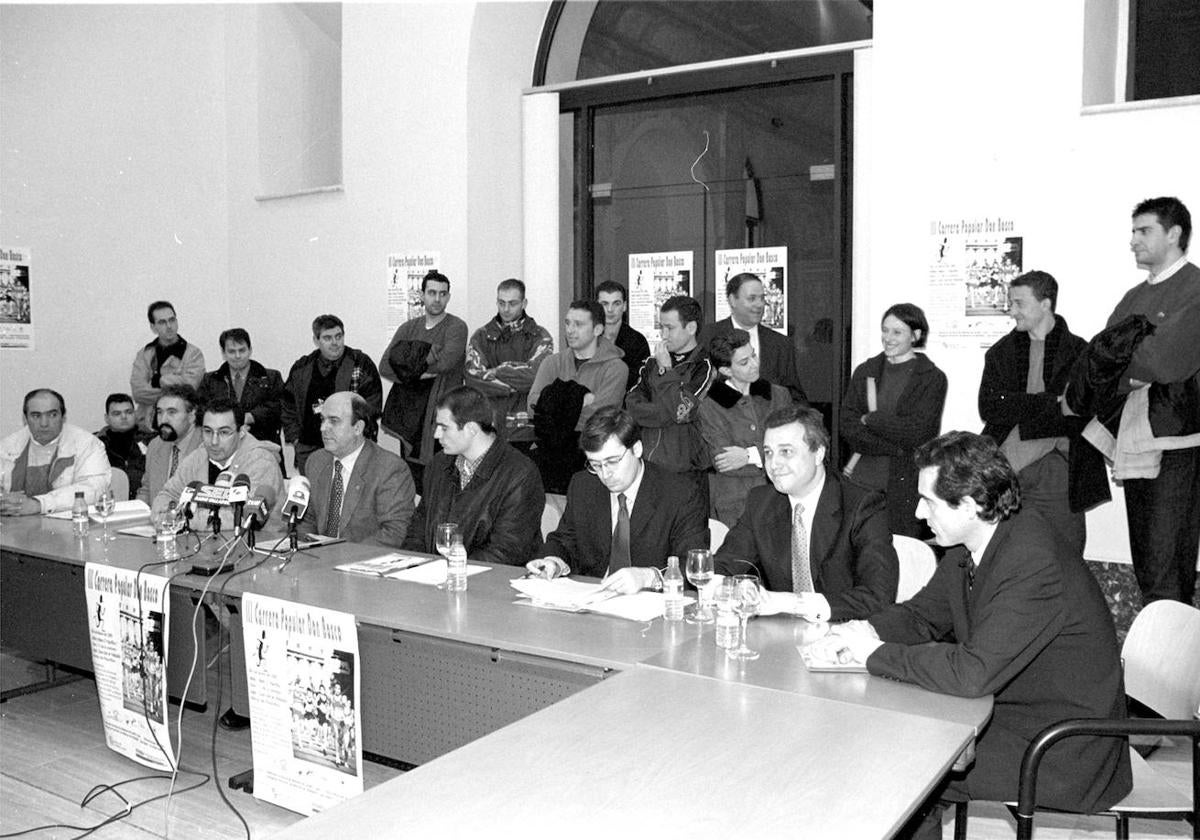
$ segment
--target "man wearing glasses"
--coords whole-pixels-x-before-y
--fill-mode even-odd
[[[154,432],[155,406],[164,386],[176,384],[186,384],[198,389],[206,370],[204,357],[199,347],[191,344],[179,335],[177,317],[173,305],[167,301],[160,300],[150,304],[147,310],[148,321],[157,338],[140,349],[134,359],[131,375],[131,392],[137,404],[138,425],[145,431]]]
[[[557,529],[546,537],[540,557],[525,564],[531,574],[552,578],[574,573],[606,579],[605,586],[623,594],[661,586],[661,572],[669,555],[686,557],[688,550],[710,546],[705,507],[687,480],[643,459],[639,428],[628,413],[616,407],[604,407],[595,412],[586,423],[579,440],[586,459],[586,470],[573,475],[568,489],[566,507]]]

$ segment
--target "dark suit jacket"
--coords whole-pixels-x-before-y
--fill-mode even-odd
[[[787,388],[794,400],[807,404],[808,400],[800,381],[795,349],[790,339],[766,327],[760,326],[758,331],[760,346],[760,376],[767,381]],[[714,323],[705,325],[701,330],[697,343],[707,351],[709,340],[718,335],[727,335],[735,329],[731,319],[728,317]]]
[[[665,568],[668,555],[678,556],[682,567],[689,549],[709,547],[709,535],[706,514],[702,501],[693,491],[693,484],[652,463],[643,462],[645,470],[634,505],[630,512],[630,556],[632,566]],[[540,556],[555,555],[567,562],[574,574],[602,577],[608,569],[613,527],[610,494],[598,477],[584,470],[573,475],[568,489],[566,507],[557,529],[546,537]]]
[[[280,371],[266,368],[257,361],[251,360],[242,392],[240,405],[245,412],[253,414],[254,422],[250,428],[252,434],[260,440],[282,445],[281,436],[281,416],[284,393],[284,383]],[[236,395],[228,363],[224,363],[216,370],[205,374],[198,389],[202,403],[207,404],[218,398],[226,398],[237,403]]]
[[[1007,801],[1016,799],[1021,756],[1033,737],[1046,725],[1071,717],[1123,718],[1125,702],[1117,642],[1109,609],[1094,577],[1077,552],[1061,542],[1055,530],[1036,511],[1022,511],[1000,524],[987,546],[969,591],[966,578],[971,556],[962,545],[948,551],[929,583],[908,602],[890,607],[869,619],[885,643],[867,659],[869,673],[914,683],[932,691],[967,697],[994,695],[993,717],[978,739],[975,763],[964,782],[971,798]],[[1058,742],[1046,755],[1039,778],[1038,803],[1049,807],[1088,812],[1107,807],[1128,792],[1132,784],[1127,745],[1122,739],[1077,737]]]
[[[894,600],[898,581],[898,560],[893,547],[884,496],[826,471],[825,484],[818,502],[810,538],[810,560],[815,589],[829,601],[832,621],[866,618]],[[770,590],[791,592],[793,584],[791,572],[791,507],[788,497],[769,485],[751,488],[744,514],[730,531],[715,558],[716,571],[725,575],[757,571],[763,584]]]
[[[398,547],[402,545],[414,511],[415,486],[409,469],[402,459],[367,439],[349,477],[343,476],[344,491],[339,536],[351,542],[380,544]],[[311,484],[310,504],[298,529],[300,533],[324,533],[328,517],[334,458],[326,449],[313,451],[305,466],[305,473]]]

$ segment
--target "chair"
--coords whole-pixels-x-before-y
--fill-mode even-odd
[[[1132,735],[1172,735],[1189,737],[1192,747],[1192,797],[1166,780],[1132,748],[1133,786],[1131,793],[1103,814],[1115,817],[1117,838],[1128,838],[1130,816],[1191,818],[1194,838],[1200,836],[1200,720],[1196,717],[1200,702],[1200,610],[1178,602],[1163,600],[1149,603],[1136,618],[1122,648],[1126,693],[1164,718],[1127,720],[1072,719],[1052,725],[1040,732],[1027,749],[1021,761],[1016,817],[1019,840],[1032,838],[1039,764],[1048,748],[1063,738],[1082,735],[1120,737]],[[956,816],[962,816],[965,835],[965,816],[961,808]]]
[[[541,532],[543,539],[556,529],[561,517],[563,511],[553,502],[548,497],[543,512],[541,520]]]
[[[710,550],[715,553],[722,545],[729,531],[729,527],[719,520],[710,518],[708,521],[708,525],[710,532]]]
[[[130,499],[129,489],[129,481],[127,473],[123,470],[119,468],[111,467],[110,486],[114,501],[126,501]]]
[[[911,537],[900,535],[893,535],[893,544],[899,559],[899,578],[896,599],[897,603],[906,601],[922,589],[932,576],[938,564],[930,545]]]

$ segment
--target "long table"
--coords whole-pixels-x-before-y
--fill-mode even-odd
[[[964,751],[990,715],[991,701],[954,698],[862,674],[809,674],[796,654],[795,619],[759,618],[750,624],[750,643],[763,653],[757,662],[732,663],[714,645],[712,628],[660,620],[642,623],[589,614],[569,614],[516,605],[508,581],[521,571],[504,565],[471,578],[467,593],[448,593],[428,586],[341,573],[333,566],[382,553],[378,547],[341,544],[303,552],[284,567],[275,559],[226,581],[223,597],[234,612],[246,591],[354,614],[359,625],[364,750],[419,768],[291,829],[296,837],[314,836],[324,826],[406,825],[423,831],[520,828],[532,818],[539,828],[581,820],[610,828],[687,827],[705,835],[731,831],[769,835],[786,826],[818,836],[888,836]],[[100,545],[76,543],[68,523],[32,518],[6,521],[0,539],[3,578],[0,640],[39,657],[81,666],[77,622],[87,651],[81,564],[92,558],[133,569],[155,558],[150,542],[125,537],[100,554]],[[185,622],[206,578],[182,574],[172,587],[172,657],[177,663],[191,647],[176,647],[176,621]],[[58,613],[12,608],[18,598],[38,597],[42,603],[51,595],[63,599]],[[63,622],[61,634],[45,633],[48,621]],[[374,816],[385,802],[389,817]]]

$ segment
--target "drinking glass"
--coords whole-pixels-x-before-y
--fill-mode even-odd
[[[115,499],[111,489],[106,488],[99,496],[96,503],[96,511],[102,523],[103,529],[103,534],[95,539],[101,542],[106,542],[117,538],[109,535],[107,528],[108,518],[115,508]]]
[[[686,576],[688,580],[697,590],[697,603],[693,613],[684,620],[691,624],[706,624],[714,621],[706,587],[712,581],[714,574],[714,568],[712,554],[708,549],[693,549],[688,551],[686,566]]]
[[[436,547],[438,552],[444,557],[448,559],[451,548],[455,542],[462,542],[462,536],[460,527],[457,523],[451,522],[444,522],[437,525],[436,538]]]
[[[749,648],[747,644],[747,623],[750,617],[756,614],[762,599],[762,595],[757,575],[735,575],[734,580],[734,594],[733,607],[735,614],[740,618],[740,644],[738,648],[728,652],[728,656],[740,660],[752,660],[758,658],[759,653]]]

